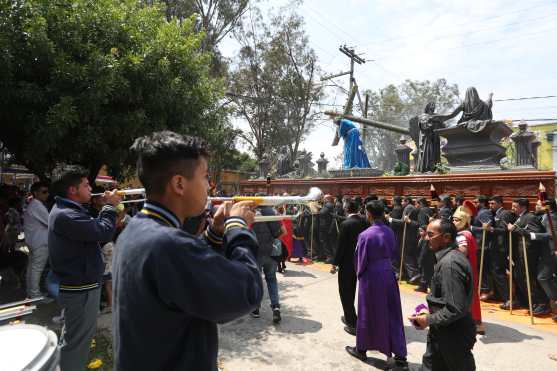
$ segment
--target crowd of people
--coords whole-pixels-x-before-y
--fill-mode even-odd
[[[85,173],[68,171],[54,184],[36,182],[26,195],[14,187],[2,187],[0,195],[2,278],[10,268],[29,298],[43,297],[44,303],[55,299],[62,310],[61,371],[84,369],[103,296],[102,311],[113,312],[115,370],[190,369],[216,370],[218,345],[216,325],[249,314],[258,319],[263,292],[262,273],[268,290],[274,323],[281,321],[277,271],[283,271],[286,257],[305,265],[312,259],[332,264],[331,273],[338,273],[339,292],[346,332],[357,337],[355,346],[346,346],[347,353],[364,361],[367,350],[377,350],[393,358],[395,367],[407,369],[407,354],[398,281],[404,280],[427,295],[427,311],[418,311],[409,318],[418,330],[429,327],[428,344],[422,367],[426,370],[474,370],[472,350],[477,334],[486,333],[481,321],[480,301],[501,301],[501,309],[528,308],[530,291],[533,315],[548,316],[551,312],[551,301],[557,300],[557,259],[553,246],[553,227],[557,221],[556,200],[538,201],[533,214],[527,198],[513,199],[511,210],[505,210],[502,196],[479,196],[473,200],[445,195],[433,200],[398,195],[389,200],[370,195],[365,198],[325,195],[320,203],[275,209],[250,202],[207,204],[207,148],[199,139],[168,132],[160,132],[137,139],[131,149],[138,155],[138,176],[145,188],[146,202],[123,204],[117,192],[94,188]],[[254,223],[255,215],[285,214],[299,215],[294,220]],[[150,358],[136,357],[140,349],[149,349]],[[508,267],[512,265],[513,291],[509,287]]]
[[[305,243],[303,255],[338,266],[341,259],[353,260],[353,255],[346,259],[343,253],[345,245],[353,245],[356,233],[347,233],[343,230],[356,224],[356,232],[365,227],[352,220],[355,215],[365,219],[365,207],[370,201],[377,200],[383,205],[386,221],[395,234],[397,246],[396,252],[392,259],[392,266],[397,279],[416,286],[415,291],[427,293],[430,287],[436,258],[429,247],[426,236],[427,225],[434,219],[453,221],[459,233],[457,240],[459,247],[468,257],[473,268],[475,280],[479,280],[481,257],[483,249],[482,282],[476,285],[479,291],[474,304],[475,312],[479,307],[479,301],[500,302],[501,309],[509,310],[512,304],[514,309],[528,308],[525,261],[528,261],[534,316],[546,316],[551,314],[551,302],[557,301],[557,265],[551,227],[557,225],[557,205],[554,199],[545,201],[539,200],[532,206],[527,198],[520,198],[505,200],[499,195],[490,196],[480,195],[473,199],[466,199],[459,195],[454,196],[442,195],[436,200],[406,196],[394,196],[390,201],[371,194],[364,198],[326,195],[323,204],[316,207],[313,211],[308,210],[298,222],[295,231]],[[514,293],[509,298],[509,249],[512,245]],[[477,312],[478,332],[485,332]],[[504,209],[505,202],[511,205],[511,209]],[[349,227],[343,228],[344,220]],[[547,219],[550,215],[552,223]],[[557,322],[557,316],[552,318]]]

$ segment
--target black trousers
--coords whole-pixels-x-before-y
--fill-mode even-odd
[[[489,255],[488,263],[490,270],[492,285],[495,297],[505,302],[509,299],[509,292],[508,279],[506,273],[508,266],[507,250],[498,246],[493,246],[485,252]]]
[[[449,326],[439,329],[430,328],[428,335],[427,342],[426,352],[423,356],[422,363],[422,371],[472,371],[476,370],[475,361],[472,352],[476,339],[476,328],[472,318],[469,316],[459,320]]]
[[[435,260],[435,255],[433,251],[429,247],[429,243],[424,240],[420,240],[419,244],[420,248],[420,255],[418,261],[420,268],[421,273],[420,286],[426,288],[430,287],[431,280],[433,276],[434,270]]]
[[[537,280],[537,273],[538,263],[540,256],[540,248],[537,246],[527,246],[526,248],[527,254],[529,275],[532,297],[532,301],[533,305],[540,304],[547,304],[548,299]],[[528,304],[528,290],[526,276],[525,262],[521,238],[517,248],[518,252],[514,261],[513,278],[516,284],[516,296],[520,304],[527,306]]]
[[[547,296],[552,300],[557,300],[557,277],[555,276],[557,273],[557,256],[555,256],[553,252],[549,250],[543,252],[538,264],[538,269],[537,278],[538,282],[544,291]]]
[[[317,254],[320,257],[324,257],[331,258],[333,255],[332,242],[330,237],[328,233],[328,231],[321,231],[319,234],[319,248]]]
[[[339,293],[346,323],[355,328],[357,321],[357,317],[354,303],[355,301],[357,278],[353,267],[339,266],[338,279]]]
[[[420,252],[418,248],[417,240],[415,241],[413,240],[409,241],[407,237],[406,244],[404,248],[405,249],[404,254],[404,265],[403,278],[406,278],[408,280],[420,274],[420,268],[418,264],[418,259]]]

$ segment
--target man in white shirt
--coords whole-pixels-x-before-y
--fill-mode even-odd
[[[37,182],[32,185],[31,190],[33,197],[24,214],[24,226],[25,240],[29,250],[29,257],[27,271],[27,296],[30,298],[41,296],[39,285],[42,273],[48,259],[48,223],[49,213],[45,205],[49,193],[47,184],[43,182]]]

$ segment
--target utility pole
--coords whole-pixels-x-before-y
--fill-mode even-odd
[[[355,63],[360,65],[365,63],[367,61],[356,53],[354,48],[343,45],[339,47],[339,51],[350,58],[350,70],[336,74],[322,77],[320,81],[325,81],[334,78],[346,75],[349,75],[349,91],[348,89],[349,98],[347,104],[344,109],[346,115],[352,113],[352,103],[355,94],[358,98],[361,112],[364,117],[367,117],[368,96],[366,96],[366,103],[364,104],[361,97],[358,86],[354,77],[354,69]],[[365,134],[366,129],[364,125],[362,125],[362,137],[361,135],[362,144],[364,144],[366,133]]]
[[[339,51],[344,54],[350,58],[350,70],[349,72],[350,76],[350,80],[349,91],[352,91],[353,85],[355,84],[354,73],[354,63],[358,63],[360,65],[365,63],[366,61],[358,55],[355,52],[354,48],[350,48],[345,45],[339,47]],[[360,108],[363,110],[364,106]],[[361,97],[360,99],[360,105],[361,103]],[[358,93],[358,98],[359,96],[359,91]]]

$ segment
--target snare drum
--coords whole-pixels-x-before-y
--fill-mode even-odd
[[[0,326],[0,371],[59,371],[60,353],[56,334],[44,327],[35,325],[20,324],[22,325],[10,325]]]

